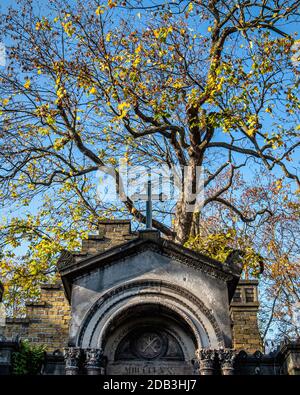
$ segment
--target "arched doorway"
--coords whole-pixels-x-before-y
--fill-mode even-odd
[[[224,348],[224,340],[219,327],[212,313],[201,301],[188,291],[176,285],[156,280],[141,280],[126,283],[116,287],[103,294],[86,314],[76,340],[76,346],[84,349],[88,348],[101,349],[107,361],[106,374],[194,374],[193,361],[195,357],[195,350],[201,348]]]
[[[145,304],[130,308],[116,319],[107,330],[103,340],[104,352],[107,358],[107,366],[106,370],[107,374],[124,374],[128,375],[141,374],[143,375],[148,374],[194,374],[194,368],[193,361],[197,344],[196,338],[188,324],[178,315],[164,306],[152,304]]]

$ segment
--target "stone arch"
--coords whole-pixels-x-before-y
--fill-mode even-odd
[[[101,346],[111,361],[116,360],[116,356],[117,350],[124,339],[133,333],[140,332],[164,332],[174,339],[180,349],[185,360],[191,360],[194,356],[195,350],[197,346],[197,341],[194,334],[188,324],[184,322],[182,317],[176,315],[175,310],[169,310],[167,305],[147,303],[135,304],[116,315],[108,324],[106,330],[105,328]]]
[[[120,317],[130,310],[145,305],[152,305],[160,306],[185,322],[196,340],[196,347],[201,348],[205,347],[216,348],[224,347],[224,340],[220,329],[211,311],[207,309],[201,301],[190,292],[177,285],[163,281],[149,280],[136,280],[114,287],[102,295],[87,313],[76,341],[77,346],[84,348],[90,347],[103,348],[107,335],[112,329]]]
[[[206,345],[203,337],[204,333],[200,336],[196,326],[193,323],[191,319],[177,308],[173,306],[171,306],[167,303],[150,298],[141,298],[137,301],[131,301],[130,305],[126,306],[115,314],[110,317],[100,333],[99,340],[97,346],[102,349],[109,332],[114,325],[114,323],[118,322],[120,318],[123,314],[128,312],[128,309],[134,309],[141,306],[144,307],[156,305],[156,306],[163,307],[167,310],[168,308],[172,314],[173,313],[175,317],[181,318],[186,323],[190,330],[196,341],[197,347],[200,343],[202,348]]]

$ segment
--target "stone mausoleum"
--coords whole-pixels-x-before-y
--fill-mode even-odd
[[[0,337],[0,373],[10,373],[11,354],[18,349],[19,339],[27,339],[34,344],[44,344],[48,347],[41,374],[136,375],[158,374],[175,375],[290,374],[300,374],[300,343],[283,344],[271,354],[265,355],[257,323],[258,300],[256,280],[240,280],[241,266],[238,260],[230,258],[223,264],[162,237],[158,231],[150,229],[135,233],[131,232],[129,220],[107,220],[100,223],[98,235],[92,235],[82,242],[82,248],[79,253],[63,252],[59,260],[60,283],[42,286],[40,300],[26,305],[27,312],[26,317],[17,319],[7,318]],[[3,291],[0,286],[0,298]]]

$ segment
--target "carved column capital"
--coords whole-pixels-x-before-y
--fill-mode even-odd
[[[102,349],[101,349],[90,348],[85,350],[85,365],[86,371],[88,375],[104,375],[105,373],[105,360]]]
[[[77,375],[79,371],[79,367],[81,354],[81,349],[79,348],[73,347],[69,347],[64,349],[65,368],[66,374],[67,375]]]
[[[196,357],[198,361],[199,365],[199,371],[200,375],[213,375],[214,373],[215,367],[216,351],[211,349],[200,349],[196,350]]]
[[[236,350],[230,349],[222,349],[218,351],[218,356],[222,372],[223,375],[233,375],[234,373],[234,364],[237,354]]]

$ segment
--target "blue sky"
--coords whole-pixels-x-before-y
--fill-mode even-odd
[[[34,4],[39,4],[35,8],[36,13],[41,16],[48,13],[47,2],[46,0],[35,0]],[[294,33],[300,27],[293,24],[284,24],[284,30],[289,33]],[[11,6],[18,7],[15,1],[9,0],[2,4],[1,6],[3,13]],[[255,175],[250,164],[247,168],[243,170],[245,176],[250,180]],[[265,129],[270,129],[272,126],[272,120],[270,117],[266,117],[264,124]],[[221,131],[216,134],[219,141],[226,141],[226,136]],[[36,203],[34,199],[31,205],[31,210],[35,211]],[[281,171],[277,168],[274,173],[276,174],[281,175]],[[207,27],[204,23],[202,28],[205,33],[207,31]],[[240,155],[236,153],[235,155],[238,159]],[[153,2],[149,0],[148,4],[153,4]],[[295,158],[297,163],[298,159],[299,158]]]
[[[45,0],[36,0],[34,4],[38,4],[40,5],[35,7],[36,12],[41,16],[48,12],[47,3],[49,3]],[[253,170],[252,165],[250,165],[242,171],[249,181],[251,178],[255,176],[255,172]],[[299,27],[298,25],[292,24],[284,24],[284,30],[289,33],[295,33]],[[8,9],[9,6],[19,7],[14,0],[9,0],[0,6],[3,12]],[[272,119],[267,117],[264,123],[265,130],[272,127]],[[219,141],[226,141],[226,136],[221,131],[217,133],[217,137]],[[34,212],[37,205],[38,199],[33,199],[33,200],[30,206],[30,210]],[[281,172],[278,168],[273,172],[279,176],[281,176]],[[6,208],[8,209],[1,213],[5,215],[9,214],[10,208]],[[204,23],[203,27],[203,31],[207,31],[207,27]],[[295,162],[299,164],[299,158],[295,158]],[[240,158],[238,154],[235,154],[236,158]],[[149,1],[149,4],[154,2]],[[21,208],[19,214],[21,214]]]
[[[33,200],[28,208],[20,208],[16,211],[15,207],[8,207],[1,212],[1,216],[7,216],[12,215],[17,216],[17,215],[21,216],[24,212],[28,210],[32,213],[35,213],[38,206],[40,202],[40,198],[38,197]],[[47,1],[40,0],[39,5],[35,9],[37,13],[41,16],[48,12]],[[299,32],[299,25],[294,24],[284,24],[284,30],[288,33],[292,34],[295,32]],[[1,4],[0,11],[4,12],[10,6],[17,6],[15,1],[11,0],[6,0],[4,4]],[[249,165],[244,172],[244,176],[250,179],[254,176],[253,169]],[[26,250],[26,243],[15,252],[23,254]],[[270,118],[265,122],[265,128],[270,128],[272,121]],[[295,158],[295,166],[299,165],[299,158]],[[281,171],[277,170],[274,172],[279,176],[282,174]],[[207,31],[207,25],[203,24],[203,31]],[[218,138],[225,139],[225,135],[223,137],[221,131]],[[1,35],[0,38],[1,41]]]

